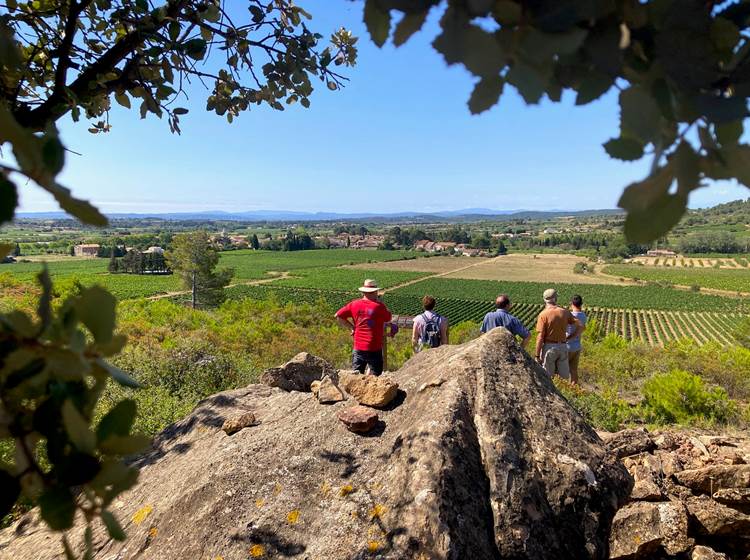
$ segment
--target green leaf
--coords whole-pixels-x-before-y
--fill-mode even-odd
[[[536,69],[528,65],[518,61],[510,70],[506,77],[506,81],[516,87],[527,104],[534,104],[538,103],[545,91],[547,82],[546,78]]]
[[[221,16],[220,10],[219,10],[218,6],[212,3],[209,3],[206,9],[202,14],[205,20],[213,23],[218,22]]]
[[[45,263],[42,270],[37,276],[37,280],[42,288],[42,293],[40,296],[37,310],[37,314],[40,320],[42,327],[42,332],[45,332],[51,323],[52,319],[52,310],[51,306],[52,296],[52,284],[46,263]]]
[[[98,286],[94,286],[84,290],[76,302],[75,307],[78,317],[93,335],[96,343],[108,344],[112,339],[116,318],[116,299],[106,290]]]
[[[610,140],[603,145],[605,150],[610,157],[625,161],[632,161],[640,159],[644,153],[644,147],[642,143],[632,138],[616,138]]]
[[[107,225],[108,221],[106,217],[102,214],[92,205],[88,202],[73,197],[70,190],[57,184],[40,184],[41,187],[51,193],[62,209],[86,224],[101,227]]]
[[[625,190],[618,204],[622,208],[628,211],[624,227],[625,234],[628,240],[635,243],[648,243],[664,235],[679,222],[687,207],[687,193],[680,191],[672,194],[668,191],[674,179],[672,161],[644,180],[630,185]]]
[[[130,399],[126,399],[121,401],[104,416],[99,423],[96,429],[96,435],[99,442],[105,441],[109,437],[113,435],[122,436],[127,436],[131,429],[136,415],[137,409],[135,401]]]
[[[471,114],[478,114],[488,110],[497,103],[503,90],[504,82],[500,76],[482,78],[475,86],[468,103]]]
[[[140,388],[141,386],[136,380],[127,373],[119,368],[110,364],[103,360],[99,359],[94,362],[104,370],[118,383],[123,386],[133,388]]]
[[[4,175],[0,173],[0,224],[12,221],[15,213],[15,210],[18,205],[18,197],[16,185]],[[0,260],[5,256],[6,255],[1,255]]]
[[[406,43],[410,37],[420,30],[425,22],[429,11],[424,11],[404,15],[404,16],[395,28],[393,40],[394,45],[398,47]]]
[[[743,122],[741,119],[736,121],[723,123],[715,125],[715,131],[717,139],[722,146],[728,146],[737,144],[744,131]]]
[[[114,515],[107,510],[102,510],[100,516],[111,538],[117,541],[125,541],[126,535],[120,524]]]
[[[118,104],[119,104],[124,107],[129,109],[131,108],[131,104],[130,99],[126,93],[122,92],[123,93],[115,93],[115,98]]]
[[[178,107],[173,110],[173,113],[176,115],[184,115],[189,113],[188,109]]]
[[[382,47],[385,43],[389,35],[391,20],[390,10],[384,10],[380,8],[379,0],[366,0],[364,11],[364,22],[373,41],[378,47]]]
[[[201,38],[195,38],[187,41],[183,44],[183,49],[186,55],[191,58],[195,60],[202,60],[206,53],[207,46],[205,40]]]
[[[674,165],[675,174],[678,184],[678,191],[686,196],[691,192],[699,187],[700,171],[700,162],[699,157],[688,142],[682,141],[672,157],[672,161]]]
[[[621,120],[621,129],[624,136],[633,135],[645,143],[653,142],[659,134],[661,122],[661,113],[655,100],[642,86],[632,86],[620,94]]]
[[[55,176],[61,171],[64,166],[65,158],[65,151],[63,145],[56,136],[49,136],[44,142],[42,146],[42,159],[44,164],[51,176]]]
[[[96,439],[93,433],[89,428],[89,424],[81,414],[70,399],[66,399],[62,407],[62,413],[63,423],[70,439],[77,449],[85,453],[93,453],[96,446]]]
[[[75,503],[74,498],[70,490],[65,487],[56,486],[45,491],[40,497],[38,501],[40,508],[41,517],[51,529],[58,531],[63,531],[72,527],[75,511]]]
[[[511,27],[517,25],[520,21],[522,14],[522,9],[520,5],[515,2],[508,0],[497,0],[493,9],[493,15],[496,21],[502,25]]]
[[[132,435],[128,436],[111,436],[98,446],[103,452],[114,455],[123,455],[121,456],[131,455],[142,451],[151,445],[151,438],[141,435]]]
[[[590,72],[582,79],[577,89],[576,105],[585,105],[597,99],[606,93],[614,83],[613,79],[605,74],[596,72]]]
[[[4,469],[0,469],[0,518],[2,518],[10,512],[15,504],[20,494],[21,489],[19,481]]]
[[[466,22],[447,16],[452,11],[449,9],[443,19],[443,31],[433,42],[433,47],[442,54],[447,64],[461,63],[473,74],[480,77],[491,76],[499,74],[506,64],[507,58],[501,45],[496,36],[475,25],[471,25]]]
[[[168,27],[168,31],[169,37],[171,41],[176,41],[179,36],[181,30],[181,26],[178,20],[174,20],[169,23]]]
[[[0,260],[4,259],[6,256],[10,255],[14,248],[14,245],[10,243],[0,243]]]
[[[736,25],[729,20],[722,17],[716,17],[711,25],[710,33],[713,44],[721,51],[729,51],[731,52],[740,39],[740,32]]]
[[[569,54],[575,52],[583,43],[586,38],[588,32],[580,28],[574,28],[564,32],[558,33],[546,33],[532,27],[532,28],[523,35],[520,47],[527,60],[532,62],[539,63],[545,62],[550,60],[557,56]]]
[[[746,144],[742,144],[722,149],[721,153],[726,161],[726,165],[729,173],[745,186],[750,188],[750,147]]]

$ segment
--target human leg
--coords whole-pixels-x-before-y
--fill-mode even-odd
[[[358,371],[363,374],[365,370],[368,363],[364,352],[358,350],[354,350],[352,354],[352,369]]]
[[[572,383],[578,383],[578,368],[581,351],[577,350],[578,351],[568,351],[568,359],[570,374],[570,378]]]

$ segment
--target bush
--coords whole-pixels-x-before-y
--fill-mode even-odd
[[[690,286],[690,290],[693,292],[700,292],[702,287],[696,284],[694,284]]]
[[[676,369],[668,373],[655,375],[647,380],[643,388],[644,410],[653,421],[660,423],[670,423],[674,422],[682,424],[705,423],[725,423],[737,414],[736,403],[729,399],[726,391],[719,387],[707,388],[700,377],[683,370]]]
[[[586,390],[559,377],[554,377],[554,384],[566,399],[586,420],[590,424],[596,428],[602,429],[612,432],[620,430],[626,424],[637,419],[633,409],[623,400],[619,398],[614,391],[608,391],[603,395]]]

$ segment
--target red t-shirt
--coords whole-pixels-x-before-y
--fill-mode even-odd
[[[354,349],[362,351],[377,351],[382,350],[385,323],[391,320],[392,314],[382,302],[369,300],[362,298],[351,302],[340,309],[335,315],[344,319],[353,319],[354,325]]]

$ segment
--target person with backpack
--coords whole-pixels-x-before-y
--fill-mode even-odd
[[[434,297],[427,295],[422,300],[424,312],[416,317],[413,322],[412,345],[416,353],[425,348],[434,348],[449,343],[448,330],[448,319],[434,312],[436,301]]]
[[[505,294],[502,294],[497,297],[495,302],[496,310],[485,315],[480,331],[484,334],[497,327],[504,327],[512,334],[522,339],[521,346],[525,348],[530,338],[530,334],[527,328],[521,322],[521,321],[509,312],[512,305],[509,296]]]

